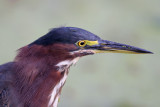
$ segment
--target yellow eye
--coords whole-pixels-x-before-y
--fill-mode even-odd
[[[86,41],[80,41],[76,44],[78,44],[78,46],[83,47],[86,45]]]

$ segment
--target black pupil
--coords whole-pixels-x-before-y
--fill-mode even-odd
[[[84,45],[86,43],[82,42],[81,41],[80,45]]]

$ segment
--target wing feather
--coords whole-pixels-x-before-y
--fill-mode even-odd
[[[11,62],[1,65],[0,66],[0,107],[12,107],[10,106],[10,102],[9,99],[10,101],[9,93],[10,85],[12,82],[12,71],[11,73],[12,70],[13,62]]]

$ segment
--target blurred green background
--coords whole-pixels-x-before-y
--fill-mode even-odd
[[[70,26],[83,28],[90,31],[104,39],[136,46],[146,49],[155,53],[155,54],[144,55],[130,54],[99,54],[82,58],[75,66],[71,68],[67,81],[62,91],[62,94],[60,100],[59,107],[160,107],[160,35],[160,0],[1,0],[0,5],[0,64],[13,60],[16,54],[16,50],[21,47],[32,42],[33,41],[46,33],[52,28],[62,26]]]

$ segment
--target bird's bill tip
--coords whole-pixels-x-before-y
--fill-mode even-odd
[[[154,53],[149,51],[141,52],[132,51],[124,50],[94,50],[95,53],[119,53],[132,54],[152,54]]]
[[[96,53],[120,53],[135,54],[153,54],[153,52],[147,50],[132,46],[124,44],[113,42],[105,40],[104,39],[102,43],[99,43],[99,48],[93,51]]]

